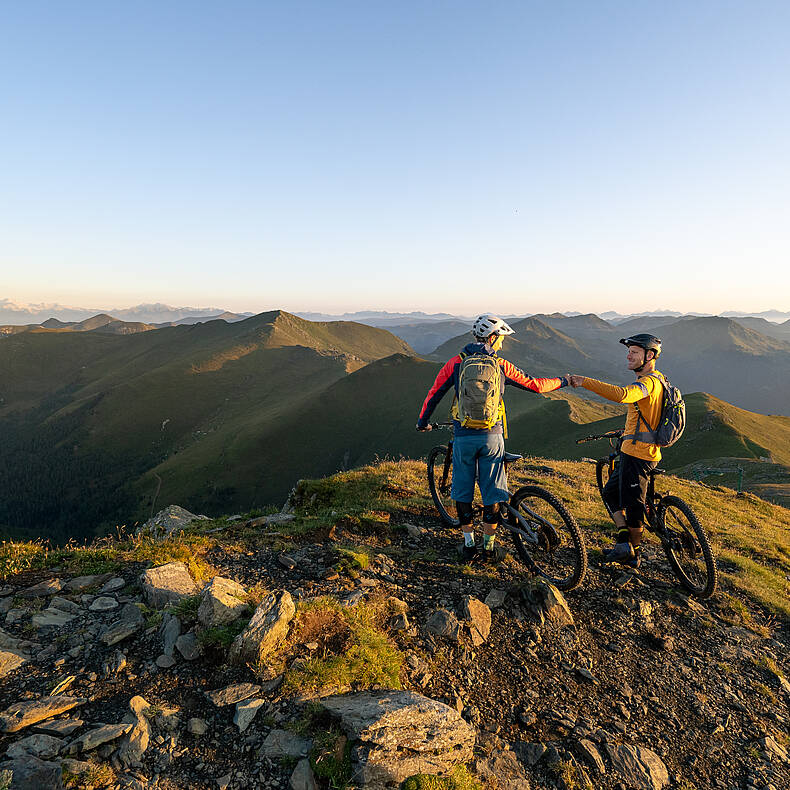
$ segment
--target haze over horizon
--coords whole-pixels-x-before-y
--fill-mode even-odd
[[[5,122],[0,129],[0,264],[4,296],[13,301],[108,306],[156,302],[218,305],[233,311],[350,312],[367,309],[475,314],[484,306],[509,315],[561,310],[631,314],[666,305],[679,312],[782,311],[790,299],[790,239],[786,231],[790,176],[790,110],[784,97],[790,58],[785,42],[790,6],[777,1],[636,5],[619,0],[597,3],[407,3],[388,8],[361,3],[269,5],[233,0],[221,7],[172,2],[112,6],[89,0],[76,8],[46,1],[8,7],[4,21],[15,32],[0,52]]]

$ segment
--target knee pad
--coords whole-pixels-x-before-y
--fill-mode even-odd
[[[471,503],[459,502],[455,502],[457,515],[461,526],[466,526],[472,524],[473,520],[473,509]]]
[[[488,505],[484,506],[483,515],[483,521],[487,523],[493,524],[498,522],[499,507],[499,503],[495,503],[492,505]]]

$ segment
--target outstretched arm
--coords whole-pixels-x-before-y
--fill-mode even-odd
[[[638,381],[624,387],[607,383],[585,376],[579,385],[611,401],[619,403],[635,403],[649,396],[655,384],[653,377],[647,377],[642,381]]]
[[[566,377],[554,378],[534,378],[530,377],[507,360],[501,359],[500,363],[506,378],[506,384],[518,387],[518,388],[539,393],[543,393],[550,392],[568,385],[568,380]]]

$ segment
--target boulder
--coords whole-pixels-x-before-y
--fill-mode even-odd
[[[479,759],[473,764],[473,769],[478,779],[483,780],[483,787],[494,787],[498,790],[530,790],[530,782],[523,765],[512,751],[495,750],[485,758]]]
[[[192,630],[184,634],[180,635],[176,640],[175,647],[184,658],[189,661],[193,661],[200,657],[202,650],[201,646],[197,639],[196,635]]]
[[[465,596],[462,601],[460,612],[461,618],[465,623],[469,630],[471,639],[474,646],[478,646],[484,643],[488,638],[491,626],[491,610],[487,605],[472,596]]]
[[[53,628],[54,629],[62,629],[75,619],[75,616],[62,611],[53,607],[49,607],[46,609],[33,615],[31,619],[33,626],[37,629]]]
[[[258,753],[260,757],[265,757],[272,761],[278,761],[284,758],[299,758],[307,756],[312,745],[311,741],[294,734],[285,730],[272,730],[268,735]]]
[[[54,596],[50,602],[50,608],[55,608],[71,614],[78,614],[81,608],[78,604],[71,600],[60,596]]]
[[[574,746],[577,754],[598,774],[605,774],[605,765],[598,749],[592,741],[583,738],[576,741]]]
[[[176,642],[181,633],[181,624],[179,618],[166,612],[159,630],[163,644],[163,654],[172,657],[174,653]]]
[[[246,591],[244,587],[231,579],[220,577],[214,577],[201,593],[201,600],[197,616],[199,623],[206,628],[224,625],[233,621],[243,614],[247,608],[246,597]]]
[[[506,599],[507,595],[506,591],[498,589],[492,589],[488,594],[485,600],[485,604],[492,610],[502,607]]]
[[[0,678],[2,678],[29,661],[29,656],[18,650],[10,650],[0,649]]]
[[[557,629],[574,624],[574,619],[564,596],[555,586],[541,579],[532,579],[522,586],[520,591],[522,600],[527,608],[542,625],[546,625],[553,629]]]
[[[233,721],[238,727],[240,732],[244,732],[255,718],[260,708],[267,703],[265,700],[260,698],[252,698],[237,703]]]
[[[289,624],[295,614],[295,606],[289,591],[280,590],[266,593],[245,630],[235,638],[230,650],[230,660],[235,663],[245,664],[250,663],[255,664],[262,663],[265,655],[280,643],[287,634]]]
[[[17,596],[29,599],[46,597],[59,593],[63,588],[63,583],[61,579],[57,578],[51,578],[19,592]]]
[[[129,701],[130,714],[129,718],[133,718],[133,727],[125,737],[119,748],[117,756],[122,765],[127,768],[138,768],[142,766],[141,759],[148,747],[151,735],[151,727],[146,712],[150,707],[146,700],[140,696],[135,696]]]
[[[43,761],[33,756],[28,755],[0,764],[0,771],[11,771],[13,778],[9,786],[10,790],[55,790],[63,790],[61,765],[57,762]]]
[[[111,577],[111,574],[102,574],[100,575],[89,575],[72,578],[64,585],[63,589],[70,592],[79,592],[83,590],[103,583]]]
[[[476,734],[456,710],[444,704],[410,691],[381,690],[330,697],[321,700],[320,704],[339,719],[348,737],[357,742],[352,752],[352,783],[374,790],[383,790],[417,773],[447,774],[456,766],[470,762]]]
[[[83,726],[84,722],[80,719],[65,718],[37,724],[34,728],[35,730],[49,734],[66,737],[72,734],[78,729]]]
[[[101,635],[101,641],[108,646],[112,646],[135,633],[142,628],[144,619],[141,610],[133,604],[130,603],[123,606],[119,614],[119,619],[104,629]]]
[[[99,595],[105,595],[116,592],[122,589],[126,586],[126,580],[122,577],[114,577],[107,581],[99,591]]]
[[[314,775],[308,759],[302,758],[297,764],[289,780],[289,786],[290,790],[318,790]]]
[[[209,728],[207,723],[204,719],[198,718],[190,718],[187,724],[187,728],[189,733],[196,736],[200,736],[205,735]]]
[[[104,744],[117,739],[127,734],[133,729],[133,725],[129,723],[121,724],[110,724],[97,727],[87,732],[80,736],[71,743],[69,749],[72,754],[78,751],[89,751],[95,749]]]
[[[172,562],[164,565],[148,569],[140,576],[140,581],[149,606],[153,608],[162,608],[198,593],[198,588],[190,576],[186,565],[182,562]]]
[[[137,534],[148,534],[157,538],[165,538],[182,531],[195,521],[208,520],[206,515],[196,515],[177,505],[170,505],[162,510],[138,528]]]
[[[21,739],[9,746],[5,756],[10,759],[14,759],[28,755],[32,756],[45,760],[50,759],[58,755],[64,746],[64,740],[47,734],[34,734]]]
[[[246,682],[211,691],[205,693],[206,697],[217,707],[222,707],[234,704],[250,698],[261,691],[261,686]]]
[[[102,613],[115,610],[119,607],[119,603],[115,598],[108,596],[99,596],[89,605],[89,611],[93,612]]]
[[[460,641],[460,625],[455,615],[445,609],[438,609],[431,613],[425,623],[424,627],[427,632],[439,636],[444,637],[454,642]]]
[[[0,732],[10,733],[18,731],[38,722],[48,719],[86,703],[87,699],[63,695],[55,695],[37,700],[17,702],[8,707],[0,716]]]
[[[649,749],[636,746],[611,744],[607,743],[605,747],[610,759],[612,772],[622,779],[629,790],[662,790],[669,785],[669,777],[667,769],[660,757]]]

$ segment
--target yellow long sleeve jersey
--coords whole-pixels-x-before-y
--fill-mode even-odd
[[[651,374],[638,377],[637,381],[625,387],[610,384],[591,378],[585,378],[583,387],[613,402],[629,404],[624,431],[624,436],[647,430],[643,422],[639,420],[639,412],[648,424],[650,430],[655,429],[660,420],[663,398],[663,388],[656,377],[665,380],[663,374],[655,370]],[[621,446],[621,452],[643,460],[658,462],[661,457],[660,449],[657,445],[638,440],[626,439]]]

